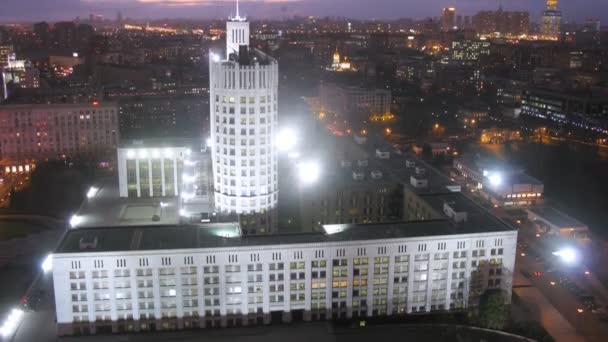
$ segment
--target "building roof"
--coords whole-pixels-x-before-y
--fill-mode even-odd
[[[56,254],[73,253],[141,251],[152,250],[187,249],[281,245],[309,243],[337,242],[424,237],[447,235],[487,233],[514,231],[508,225],[488,221],[485,226],[479,222],[459,224],[446,220],[429,220],[421,221],[368,224],[337,224],[324,226],[325,232],[247,236],[240,236],[237,223],[213,223],[204,225],[176,226],[103,227],[86,229],[76,229],[68,231],[56,250]],[[93,241],[97,242],[88,248],[82,248],[82,241]]]
[[[586,225],[572,217],[552,207],[546,206],[541,207],[531,207],[527,209],[528,211],[544,220],[553,225],[560,228],[565,228],[586,227]]]

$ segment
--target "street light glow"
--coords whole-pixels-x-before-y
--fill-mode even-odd
[[[298,174],[300,181],[304,184],[310,184],[314,183],[319,179],[321,171],[320,166],[317,161],[302,161],[298,166]]]
[[[494,173],[488,176],[488,180],[489,180],[491,185],[496,186],[500,185],[502,182],[502,177],[501,175],[497,173]]]
[[[282,128],[277,135],[276,140],[276,144],[277,148],[281,151],[290,151],[296,146],[297,142],[297,136],[294,130],[290,128]]]
[[[551,253],[554,255],[558,256],[564,263],[568,264],[572,264],[577,261],[578,257],[578,256],[575,250],[571,248],[565,248],[558,251]]]
[[[100,189],[92,185],[88,191],[86,195],[88,199],[95,197],[99,190]]]
[[[80,224],[84,221],[84,218],[82,216],[76,215],[74,215],[70,218],[69,223],[72,228],[74,228]]]
[[[4,338],[11,336],[15,331],[21,320],[23,316],[23,310],[15,308],[11,310],[9,315],[6,319],[3,324],[0,328],[0,335]]]
[[[44,273],[47,273],[51,271],[52,269],[52,254],[48,254],[41,264],[41,267]]]

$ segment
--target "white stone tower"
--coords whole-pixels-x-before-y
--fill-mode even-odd
[[[212,155],[216,211],[240,214],[242,232],[250,234],[274,232],[276,225],[276,210],[278,194],[277,151],[275,144],[278,122],[277,111],[278,65],[277,61],[259,50],[249,48],[249,23],[239,14],[238,1],[236,15],[228,19],[226,33],[226,56],[222,57],[212,52],[209,53],[210,75],[210,100]]]

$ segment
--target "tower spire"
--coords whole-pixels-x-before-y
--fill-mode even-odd
[[[239,11],[239,0],[236,0],[236,17],[237,19],[240,18]]]

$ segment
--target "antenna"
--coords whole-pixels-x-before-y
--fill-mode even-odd
[[[236,0],[236,17],[237,19],[240,18],[239,13],[239,0]]]

